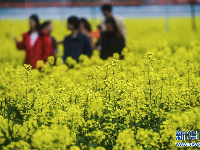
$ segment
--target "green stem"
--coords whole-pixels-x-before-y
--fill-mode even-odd
[[[152,106],[151,97],[151,86],[150,73],[150,62],[148,65],[148,75],[149,85],[149,89],[150,95],[149,93],[150,99],[150,110]]]

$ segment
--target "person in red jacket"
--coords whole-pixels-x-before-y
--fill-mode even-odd
[[[39,33],[39,29],[40,27],[38,15],[34,14],[30,16],[29,20],[30,30],[22,35],[23,39],[22,41],[17,41],[19,40],[15,37],[14,39],[16,43],[17,48],[20,50],[25,50],[25,59],[24,63],[27,64],[29,64],[33,67],[31,68],[36,68],[37,66],[37,61],[40,60],[41,60],[42,42]]]
[[[50,21],[45,21],[42,25],[42,29],[40,33],[41,35],[43,45],[42,46],[42,56],[41,56],[43,61],[45,62],[43,63],[46,63],[49,56],[54,56],[56,52],[55,53],[54,47],[53,40],[51,36],[52,29],[53,29],[52,25]]]

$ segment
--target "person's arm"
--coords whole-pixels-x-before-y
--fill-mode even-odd
[[[57,45],[62,44],[63,44],[63,41],[59,41],[58,40]]]
[[[58,43],[54,37],[51,37],[52,42],[53,46],[53,51],[52,55],[54,55],[55,56],[58,52]]]
[[[43,61],[46,62],[49,56],[51,56],[53,52],[53,47],[52,42],[50,37],[43,37]]]
[[[23,35],[23,40],[22,41],[18,41],[18,40],[15,36],[14,40],[18,49],[20,50],[24,50],[25,48],[25,43],[24,45],[25,41],[25,37]]]
[[[100,52],[102,47],[101,44],[101,38],[99,38],[96,43],[95,45],[95,49],[99,50]]]
[[[65,64],[66,59],[68,56],[67,42],[67,38],[66,37],[63,41],[64,50],[63,61]]]
[[[92,46],[92,48],[96,48],[95,47],[94,37],[93,34],[90,34],[90,39]]]
[[[100,51],[102,50],[103,41],[104,37],[103,39],[104,33],[105,32],[100,32],[100,35],[98,40],[96,44],[96,49]]]

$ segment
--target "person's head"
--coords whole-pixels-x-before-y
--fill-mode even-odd
[[[30,16],[29,19],[30,31],[35,31],[33,30],[38,31],[40,27],[39,18],[36,14],[34,14]]]
[[[105,17],[107,18],[112,16],[112,5],[110,4],[103,4],[101,7],[102,12]]]
[[[91,27],[89,23],[85,18],[81,18],[80,21],[80,30],[81,30],[85,29],[86,31],[91,32],[91,30],[92,32]]]
[[[46,30],[48,34],[49,33],[50,34],[52,32],[53,28],[51,21],[45,21],[42,25],[42,29]]]
[[[109,33],[118,33],[118,29],[115,21],[113,17],[110,17],[106,19],[106,31]]]
[[[80,23],[79,18],[75,16],[72,16],[68,18],[67,27],[69,30],[78,30],[79,29],[79,25]]]

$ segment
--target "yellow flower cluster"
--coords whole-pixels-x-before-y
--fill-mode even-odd
[[[1,27],[0,44],[0,68],[0,149],[11,150],[22,149],[26,150],[31,149],[51,150],[58,149],[62,150],[66,149],[73,150],[85,149],[96,150],[107,150],[112,149],[116,150],[147,149],[179,149],[175,146],[176,140],[176,131],[200,130],[200,123],[199,119],[200,107],[200,44],[195,33],[188,29],[187,38],[195,42],[190,43],[185,41],[185,36],[181,36],[182,29],[172,28],[172,33],[164,33],[158,26],[163,24],[161,20],[148,21],[151,26],[155,21],[157,26],[153,26],[144,32],[145,25],[143,20],[136,21],[132,20],[126,20],[128,32],[127,48],[123,49],[124,59],[120,61],[118,54],[114,54],[113,58],[104,61],[99,58],[99,52],[95,51],[91,59],[81,55],[79,64],[69,57],[66,61],[68,65],[62,64],[62,59],[58,56],[56,66],[51,65],[54,58],[50,57],[45,65],[41,62],[37,63],[44,67],[40,70],[31,70],[31,67],[27,65],[23,66],[19,64],[23,61],[22,52],[18,52],[12,43],[12,35],[15,30],[9,30],[9,28],[17,28],[23,26],[24,21],[16,21],[14,26],[10,20],[0,21],[1,25],[7,25],[3,31]],[[173,28],[189,20],[183,19],[173,23]],[[161,37],[167,41],[162,42],[155,44],[156,37]],[[147,37],[142,45],[142,32]],[[134,31],[130,23],[134,23],[138,30]],[[63,32],[61,28],[57,33],[59,39]],[[53,26],[63,25],[56,21]],[[133,40],[136,34],[139,40]],[[23,31],[19,30],[16,35]],[[183,25],[182,28],[189,27]]]

